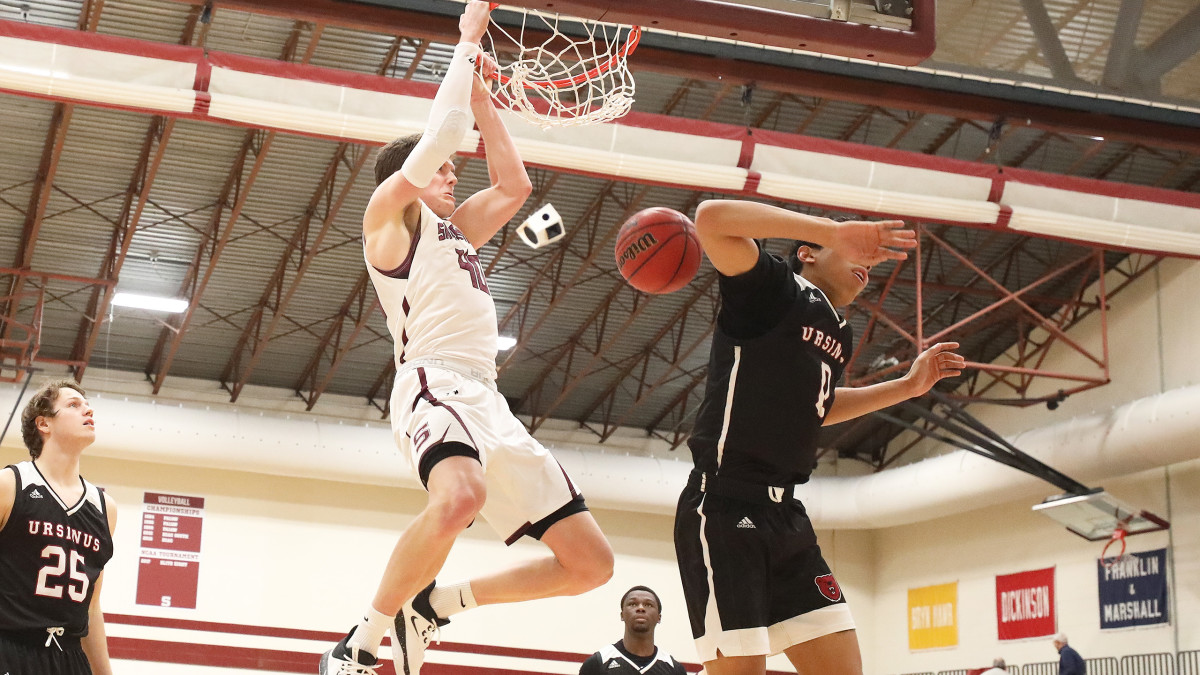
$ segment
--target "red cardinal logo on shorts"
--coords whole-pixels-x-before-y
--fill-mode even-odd
[[[832,574],[828,574],[815,577],[814,582],[823,596],[832,602],[836,602],[840,600],[842,596],[840,587]]]

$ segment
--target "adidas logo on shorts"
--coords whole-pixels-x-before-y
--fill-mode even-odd
[[[739,529],[756,529],[756,527],[752,521],[747,517],[743,517],[739,522],[736,527]]]

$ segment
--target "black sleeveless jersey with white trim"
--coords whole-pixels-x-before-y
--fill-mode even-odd
[[[51,627],[63,627],[65,637],[84,637],[88,630],[88,611],[96,580],[114,552],[102,490],[83,479],[84,494],[76,504],[65,505],[31,461],[5,467],[16,474],[17,489],[12,510],[0,536],[0,631],[42,631]]]
[[[586,660],[579,671],[579,675],[686,675],[686,669],[669,654],[660,648],[656,648],[655,655],[648,660],[633,655],[624,648],[623,640],[611,645],[607,645]]]
[[[722,303],[712,341],[706,389],[689,442],[696,468],[707,473],[759,484],[776,485],[806,482],[814,468],[817,435],[834,401],[834,389],[853,351],[851,326],[841,317],[820,289],[792,271],[788,262],[761,250],[755,267],[740,276],[720,278]]]

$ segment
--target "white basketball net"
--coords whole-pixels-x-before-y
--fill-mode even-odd
[[[546,128],[605,122],[619,118],[628,112],[634,100],[635,83],[627,67],[627,57],[635,49],[641,33],[640,28],[576,20],[529,10],[513,9],[522,16],[520,28],[502,26],[493,18],[484,47],[499,66],[499,86],[493,97],[498,103],[537,125]]]

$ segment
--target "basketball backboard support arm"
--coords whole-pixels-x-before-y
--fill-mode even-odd
[[[1137,534],[1168,529],[1169,522],[1147,511],[1133,508],[1115,499],[1101,488],[1090,488],[1018,449],[943,393],[933,390],[929,393],[944,413],[909,402],[901,404],[905,410],[951,435],[936,433],[886,413],[875,413],[890,421],[922,435],[980,455],[1042,479],[1064,490],[1064,494],[1048,498],[1032,508],[1061,523],[1070,531],[1090,541],[1121,540],[1128,534]]]
[[[1092,492],[1088,487],[1018,449],[941,392],[932,389],[929,394],[939,405],[945,414],[924,407],[914,402],[904,402],[901,406],[911,413],[958,437],[962,441],[950,441],[938,435],[938,439],[1017,469],[1046,481],[1072,495],[1080,495]],[[905,425],[908,429],[929,434],[914,425]]]

